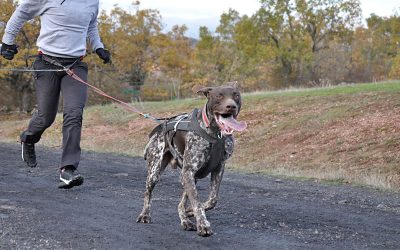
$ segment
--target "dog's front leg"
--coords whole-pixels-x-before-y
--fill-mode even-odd
[[[208,200],[202,204],[203,209],[206,211],[213,209],[216,205],[217,203],[219,190],[223,175],[224,171],[224,167],[225,165],[223,162],[220,167],[219,167],[211,173],[210,188],[210,192]],[[194,215],[193,211],[190,207],[188,210],[187,208],[186,213],[185,212],[186,217],[193,217]]]
[[[223,162],[220,167],[215,170],[211,173],[210,190],[210,194],[208,200],[204,203],[203,208],[207,211],[214,208],[215,207],[217,203],[219,190],[220,186],[223,176],[225,164]]]
[[[196,225],[190,220],[186,214],[186,209],[187,199],[188,197],[186,191],[183,191],[182,197],[180,202],[178,206],[178,213],[181,221],[181,225],[184,230],[189,231],[196,231]]]
[[[201,236],[211,236],[212,232],[210,224],[205,215],[205,210],[200,202],[195,182],[194,174],[192,170],[183,168],[181,175],[181,179],[184,189],[187,194],[191,205],[196,219],[197,233]]]
[[[210,188],[210,194],[208,200],[204,203],[203,208],[207,211],[214,208],[215,207],[217,203],[219,190],[220,186],[223,176],[225,165],[226,160],[231,157],[232,154],[234,149],[234,140],[233,136],[230,136],[226,138],[225,145],[225,149],[224,158],[219,167],[212,171],[211,175]]]

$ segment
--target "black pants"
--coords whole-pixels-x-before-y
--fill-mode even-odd
[[[60,167],[71,165],[77,168],[80,162],[81,150],[80,146],[82,122],[83,109],[87,100],[87,86],[75,80],[64,72],[34,72],[35,82],[35,86],[38,112],[34,114],[26,130],[21,135],[21,141],[28,143],[37,143],[40,139],[43,133],[54,121],[57,113],[60,94],[62,92],[63,106],[63,126],[62,131],[63,135],[62,154],[61,163]],[[87,82],[87,77],[88,69],[87,64],[79,60],[71,67],[74,73]],[[33,69],[58,69],[60,68],[45,61],[39,56],[33,64]],[[67,59],[55,58],[62,64],[66,66],[72,63],[74,59]]]

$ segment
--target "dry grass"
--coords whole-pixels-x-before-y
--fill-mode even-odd
[[[242,171],[297,177],[304,177],[337,182],[345,182],[395,190],[400,190],[400,157],[398,153],[400,149],[400,84],[395,82],[387,83],[344,86],[319,89],[291,90],[278,92],[256,93],[244,95],[244,104],[239,118],[248,122],[248,130],[236,134],[236,148],[233,158],[229,164],[229,168]],[[155,124],[151,120],[147,120],[112,105],[90,107],[85,112],[82,149],[89,150],[141,156],[149,133]],[[175,115],[201,106],[204,100],[200,99],[189,99],[180,101],[143,103],[139,108],[159,117]],[[19,133],[26,125],[29,120],[25,117],[9,117],[0,122],[0,141],[17,141]],[[43,136],[42,144],[53,147],[61,147],[61,117],[58,117],[56,122]]]

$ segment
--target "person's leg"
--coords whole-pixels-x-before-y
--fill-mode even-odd
[[[81,152],[80,144],[82,124],[83,112],[87,99],[87,86],[79,82],[67,75],[61,80],[61,89],[63,100],[63,130],[62,128],[63,136],[63,145],[62,152],[61,167],[68,166],[72,166],[76,169],[79,165]],[[87,72],[88,74],[87,64],[79,61],[73,68],[74,73],[82,79],[82,80],[87,81]]]
[[[27,129],[20,136],[22,147],[22,156],[24,160],[31,168],[37,166],[34,145],[39,141],[44,131],[53,123],[57,113],[60,91],[61,76],[60,72],[35,72],[34,76],[35,78],[36,101],[38,109],[31,119]],[[39,57],[34,63],[33,67],[36,69],[52,69],[55,67],[45,62]]]
[[[59,188],[70,188],[74,186],[80,186],[83,182],[83,177],[75,171],[79,165],[81,153],[80,145],[82,124],[83,109],[87,100],[87,86],[77,81],[70,76],[66,75],[61,82],[61,90],[63,98],[63,141],[60,178],[61,182]],[[88,72],[86,63],[78,62],[73,68],[74,73],[79,76],[82,80],[87,81],[87,72]]]

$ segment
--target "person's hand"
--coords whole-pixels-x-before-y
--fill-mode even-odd
[[[102,59],[104,64],[110,63],[111,61],[111,56],[109,51],[104,49],[105,48],[98,48],[96,51],[96,53],[99,57],[100,58]]]
[[[15,45],[10,45],[3,43],[2,45],[1,43],[1,48],[0,52],[1,56],[8,60],[12,60],[14,57],[14,55],[18,53],[18,46],[14,44]]]

